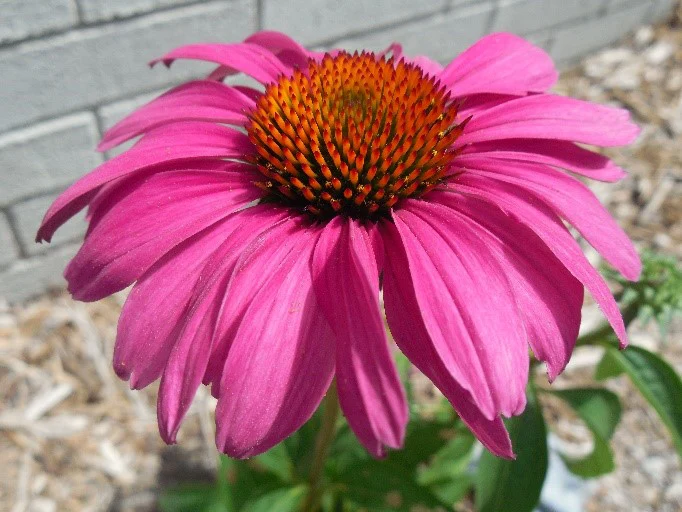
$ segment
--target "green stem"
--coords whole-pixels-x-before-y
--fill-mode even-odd
[[[322,424],[317,436],[316,441],[315,452],[309,476],[309,492],[303,505],[302,511],[307,512],[315,512],[319,509],[319,504],[322,492],[322,483],[326,459],[331,445],[335,437],[337,420],[340,408],[338,398],[335,381],[333,382],[328,391],[324,400]]]

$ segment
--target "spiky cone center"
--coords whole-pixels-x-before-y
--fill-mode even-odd
[[[404,198],[422,196],[439,184],[455,154],[452,146],[467,121],[456,124],[457,109],[446,91],[435,78],[425,76],[419,67],[400,60],[380,58],[371,53],[351,54],[343,52],[335,56],[327,55],[319,62],[311,60],[306,71],[296,70],[292,77],[283,77],[276,83],[268,85],[251,115],[247,130],[250,139],[257,149],[255,163],[265,179],[256,183],[270,199],[301,207],[312,215],[325,219],[339,214],[361,219],[376,219],[386,214]]]

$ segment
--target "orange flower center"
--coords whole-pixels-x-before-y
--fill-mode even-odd
[[[255,163],[266,179],[257,183],[270,197],[289,204],[299,205],[311,214],[325,219],[340,213],[356,218],[376,218],[387,214],[400,199],[424,195],[444,179],[446,168],[455,155],[452,145],[466,123],[455,124],[457,111],[448,94],[435,78],[426,77],[417,65],[364,53],[356,54],[341,53],[333,57],[327,54],[320,62],[310,61],[307,71],[295,71],[292,77],[283,77],[276,83],[268,85],[251,116],[247,132],[258,153]]]

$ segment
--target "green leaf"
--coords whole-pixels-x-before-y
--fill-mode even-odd
[[[497,512],[501,511],[518,512],[531,512],[538,503],[548,467],[547,436],[546,427],[534,391],[529,386],[528,393],[528,403],[523,414],[506,422],[517,457],[514,461],[498,458],[486,451],[481,456],[475,479],[476,504],[478,512]]]
[[[287,447],[284,443],[280,443],[268,451],[250,460],[252,466],[260,467],[275,475],[284,482],[291,482],[294,475],[294,464],[289,455]]]
[[[472,449],[475,443],[473,435],[461,434],[449,442],[446,446],[436,453],[432,459],[431,463],[420,471],[420,482],[427,485],[438,480],[443,479],[443,475],[450,475],[464,473],[469,465]]]
[[[163,512],[189,512],[206,511],[219,500],[215,485],[211,484],[198,484],[184,484],[164,491],[160,496],[158,502],[158,508]],[[223,511],[229,512],[228,508],[224,506]]]
[[[302,484],[298,486],[274,490],[247,504],[243,509],[244,512],[290,512],[299,510],[303,500],[306,495],[308,487]]]
[[[568,469],[574,474],[584,478],[592,478],[612,472],[615,468],[615,464],[613,460],[613,453],[607,441],[597,435],[593,435],[594,443],[594,447],[592,453],[581,459],[575,459],[564,456],[562,457]]]
[[[447,423],[435,420],[428,420],[415,418],[408,425],[404,444],[402,449],[390,452],[388,458],[389,460],[406,468],[411,468],[415,469],[419,463],[425,462],[440,450],[452,439],[458,435],[452,421]]]
[[[614,470],[613,454],[608,442],[612,436],[620,420],[621,414],[621,405],[618,396],[608,390],[600,388],[580,388],[576,389],[556,390],[548,391],[569,404],[592,432],[594,443],[594,450],[587,456],[580,459],[573,459],[564,457],[568,469],[575,474],[585,478],[591,478],[605,474]]]
[[[403,511],[408,512],[418,505],[429,507],[450,506],[438,498],[431,490],[415,481],[415,474],[402,466],[386,459],[381,461],[369,459],[351,467],[333,480],[334,484],[339,485],[343,492],[343,498],[348,502],[357,507],[363,507],[374,512],[393,511]]]
[[[626,373],[644,397],[656,411],[670,432],[678,452],[682,458],[682,382],[680,377],[670,365],[658,356],[640,347],[631,346],[621,351],[613,347],[607,347],[607,352],[597,368],[596,378],[600,379],[613,376],[621,371]]]
[[[474,484],[473,476],[469,474],[461,474],[452,476],[446,481],[433,483],[428,486],[436,496],[438,496],[444,503],[451,504],[455,504],[461,501],[471,490]]]
[[[429,465],[418,470],[418,480],[420,484],[430,488],[441,500],[447,503],[457,503],[470,490],[474,482],[468,471],[475,439],[469,431],[462,431],[433,456]]]
[[[321,408],[318,409],[311,418],[294,434],[283,441],[293,465],[293,473],[301,480],[306,480],[313,459],[317,434],[321,426]]]
[[[615,353],[610,350],[606,350],[601,360],[597,365],[595,372],[595,378],[600,381],[616,377],[623,374],[624,370],[617,357],[617,352]]]
[[[562,390],[551,390],[550,393],[566,401],[586,424],[590,430],[605,439],[611,438],[620,420],[622,408],[618,396],[609,390],[601,388],[575,388]]]

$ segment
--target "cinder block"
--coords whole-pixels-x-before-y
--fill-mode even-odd
[[[608,0],[503,0],[499,5],[492,31],[507,31],[519,34],[525,34],[550,27],[579,18],[592,16],[603,8]]]
[[[127,0],[123,1],[101,0],[77,0],[80,6],[80,10],[83,20],[88,23],[112,20],[116,18],[124,18],[153,11],[157,9],[172,6],[176,6],[192,2],[194,0]]]
[[[670,19],[672,17],[675,7],[677,4],[677,0],[657,0],[652,10],[649,14],[649,23],[656,23]]]
[[[456,10],[444,15],[433,16],[426,20],[367,35],[342,40],[333,45],[352,50],[364,48],[376,51],[385,48],[392,42],[402,43],[405,54],[412,56],[419,54],[426,55],[445,64],[485,34],[489,25],[493,10],[491,4],[487,4],[463,9]]]
[[[651,5],[647,2],[635,7],[610,14],[603,17],[564,28],[555,33],[555,39],[550,52],[556,61],[564,61],[572,59],[612,43],[624,36],[627,32],[633,29],[645,21]]]
[[[0,4],[0,9],[2,20],[0,24],[0,43],[11,42],[53,31],[66,29],[77,24],[78,18],[75,2],[71,0],[2,0]]]
[[[25,197],[34,196],[44,191],[51,191],[66,186],[103,161],[102,157],[94,151],[99,137],[94,115],[90,113],[80,113],[33,126],[29,128],[8,133],[0,137],[0,206],[5,206]]]
[[[0,268],[5,266],[18,258],[20,254],[17,245],[11,226],[5,214],[0,211]]]
[[[650,5],[654,4],[656,0],[609,0],[607,7],[607,12],[610,13],[616,12],[621,10],[646,4]]]
[[[3,85],[0,89],[0,130],[5,129],[79,109],[91,107],[169,85],[206,72],[214,66],[178,62],[170,72],[161,65],[150,71],[146,62],[180,45],[208,41],[239,41],[249,34],[257,27],[256,0],[234,0],[229,2],[216,2],[195,5],[154,14],[119,23],[78,30],[65,35],[25,44],[0,52]]]
[[[26,254],[32,255],[39,254],[58,246],[81,239],[87,227],[85,220],[85,210],[81,211],[78,215],[70,220],[57,231],[50,244],[45,243],[39,244],[35,242],[35,236],[43,216],[58,194],[54,193],[25,201],[12,206],[10,210],[21,246]]]
[[[12,302],[23,301],[36,296],[51,288],[64,288],[66,283],[63,277],[63,272],[66,265],[79,249],[77,244],[59,248],[29,259],[20,260],[0,272],[0,297]]]
[[[286,32],[298,40],[307,44],[313,44],[355,33],[429,14],[444,9],[447,4],[447,0],[355,0],[341,2],[337,0],[264,0],[263,9],[263,26],[267,29],[272,29]]]
[[[155,92],[145,94],[121,101],[106,105],[98,109],[97,114],[99,118],[102,129],[106,131],[123,118],[131,113],[136,109],[162,94],[167,89],[162,89]],[[108,158],[118,155],[132,146],[136,139],[129,141],[106,152],[105,155]]]

